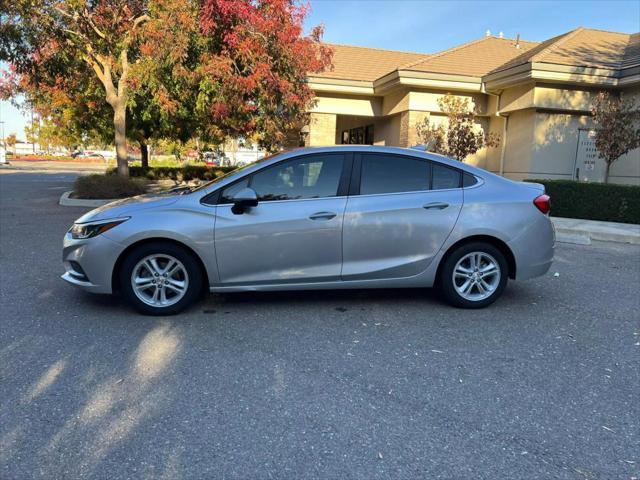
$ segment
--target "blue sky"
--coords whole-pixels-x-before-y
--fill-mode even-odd
[[[378,0],[312,0],[310,13],[305,24],[309,28],[319,23],[325,26],[324,40],[328,42],[428,53],[437,52],[480,37],[488,30],[497,35],[501,31],[508,37],[514,37],[519,33],[522,39],[540,41],[581,26],[630,33],[640,31],[640,0],[610,1],[484,1]],[[0,102],[0,121],[5,121],[5,134],[17,133],[19,138],[24,138],[23,129],[28,117],[6,102]]]
[[[501,31],[508,37],[515,37],[519,32],[524,40],[541,41],[581,26],[628,33],[640,32],[640,0],[620,1],[485,1],[375,0],[312,0],[310,13],[306,22],[307,28],[322,23],[325,27],[324,40],[328,42],[428,53],[434,53],[483,36],[488,29],[496,35]]]

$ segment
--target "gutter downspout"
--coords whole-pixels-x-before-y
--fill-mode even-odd
[[[504,164],[506,147],[507,135],[507,129],[509,114],[505,115],[500,113],[500,107],[501,95],[488,92],[485,87],[485,83],[482,83],[481,91],[488,95],[496,98],[496,111],[495,115],[504,119],[502,135],[501,142],[501,150],[499,166],[499,175],[502,176],[504,175]]]
[[[499,175],[504,177],[504,164],[506,147],[508,122],[509,116],[505,115],[499,114],[504,119],[503,128],[503,133],[501,151],[500,160]]]

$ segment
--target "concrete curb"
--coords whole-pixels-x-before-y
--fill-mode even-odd
[[[590,244],[592,240],[640,245],[640,225],[585,220],[553,217],[551,219],[556,230],[556,238],[557,242],[573,243],[586,245]]]
[[[557,229],[555,238],[557,243],[564,243],[580,245],[591,245],[591,238],[589,234],[583,233],[575,233],[574,231],[561,229]]]
[[[114,201],[118,199],[78,199],[70,198],[71,191],[67,191],[62,194],[59,200],[59,205],[63,206],[80,207],[99,207]]]

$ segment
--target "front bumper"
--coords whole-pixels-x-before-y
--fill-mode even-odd
[[[112,276],[115,264],[124,247],[103,235],[81,240],[73,239],[68,232],[63,239],[63,264],[66,272],[60,277],[65,281],[84,290],[94,293],[112,293]]]

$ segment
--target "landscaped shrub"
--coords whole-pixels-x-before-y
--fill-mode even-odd
[[[167,180],[182,181],[199,180],[208,181],[219,177],[235,169],[235,167],[211,167],[203,165],[186,165],[178,167],[153,167],[129,166],[129,172],[131,177],[143,177],[152,180]],[[111,169],[108,174],[115,174],[116,169]]]
[[[551,216],[627,223],[640,224],[640,186],[634,186],[594,183],[588,183],[564,180],[526,180],[532,182],[540,183],[545,186],[546,192],[551,198]]]
[[[93,175],[79,176],[74,185],[74,198],[99,199],[108,199],[123,198],[138,195],[145,193],[146,180],[129,178],[113,175],[91,174]]]

